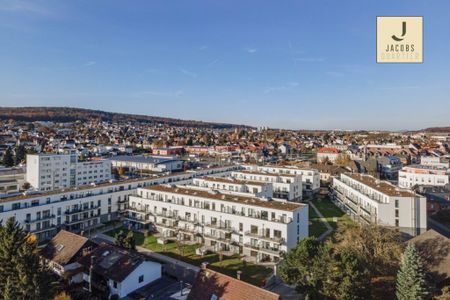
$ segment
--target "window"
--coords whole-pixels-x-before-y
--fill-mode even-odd
[[[142,283],[144,279],[144,275],[139,276],[139,280],[138,278],[139,283]]]
[[[395,208],[398,208],[399,206],[399,200],[396,199],[395,202]]]
[[[117,288],[117,282],[115,281],[113,281],[113,286],[116,290]]]
[[[397,218],[395,221],[395,226],[398,227],[399,227],[399,221]]]

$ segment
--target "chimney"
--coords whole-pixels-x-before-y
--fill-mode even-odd
[[[203,262],[201,265],[201,270],[204,271],[206,270],[208,263],[209,262]]]
[[[237,272],[237,279],[240,280],[241,280],[241,276],[242,272],[243,271],[239,270]]]

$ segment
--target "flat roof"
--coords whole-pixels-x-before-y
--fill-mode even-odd
[[[132,162],[139,163],[156,164],[160,164],[169,162],[174,161],[179,161],[179,159],[148,156],[137,155],[135,156],[128,156],[124,155],[122,156],[118,156],[110,158],[111,161]]]
[[[207,177],[202,177],[197,179],[202,179],[208,181],[224,183],[237,184],[243,184],[254,185],[263,186],[269,183],[267,183],[255,181],[245,180],[230,178],[221,177],[205,176]]]
[[[44,192],[37,192],[32,194],[24,195],[18,195],[10,197],[0,198],[0,203],[11,202],[11,201],[32,199],[35,198],[49,196],[59,194],[65,194],[85,190],[108,187],[117,185],[126,184],[142,181],[155,179],[168,178],[183,175],[191,175],[196,173],[191,171],[173,173],[166,175],[161,175],[150,177],[144,177],[118,181],[99,183],[95,185],[86,185],[65,189],[61,189],[52,191]],[[225,167],[230,167],[233,165],[226,165],[226,166],[206,168],[195,170],[197,172],[218,169]]]
[[[389,196],[412,197],[416,196],[416,194],[408,190],[400,188],[389,183],[385,181],[379,180],[369,175],[349,173],[342,174],[345,175],[355,180],[376,190],[380,192]]]
[[[262,175],[276,177],[296,177],[300,175],[297,175],[291,174],[275,173],[261,172],[255,171],[243,170],[235,171],[235,172],[246,173],[244,174]]]
[[[239,195],[223,194],[218,192],[206,191],[202,191],[186,187],[175,186],[159,185],[154,185],[156,186],[145,187],[145,189],[153,191],[164,192],[172,193],[182,195],[199,197],[204,198],[230,202],[234,203],[257,206],[273,209],[288,211],[294,211],[299,208],[307,206],[306,204],[289,202],[283,202],[270,200],[263,200],[259,198],[251,197],[247,197]]]

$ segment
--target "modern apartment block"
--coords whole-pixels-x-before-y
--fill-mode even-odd
[[[160,239],[175,239],[190,243],[200,243],[204,245],[203,250],[220,251],[231,254],[238,253],[251,257],[255,262],[268,261],[278,261],[282,253],[294,247],[299,240],[308,236],[308,206],[304,204],[285,201],[279,201],[227,193],[222,193],[216,190],[206,190],[193,186],[157,185],[138,189],[138,196],[130,196],[127,220],[133,228],[156,228],[160,235]]]
[[[264,172],[273,174],[296,175],[301,175],[303,195],[308,196],[312,195],[318,192],[320,188],[320,174],[318,170],[310,168],[306,168],[294,166],[284,166],[268,165],[264,166],[252,165],[241,165],[244,169],[252,171]]]
[[[450,173],[450,169],[446,167],[441,166],[427,165],[411,165],[403,167],[399,174],[399,179],[398,183],[399,187],[406,188],[411,188],[417,185],[436,186],[444,186],[449,183]]]
[[[381,181],[369,175],[345,173],[347,174],[341,174],[340,178],[333,178],[333,201],[351,216],[356,219],[364,223],[373,223],[385,226],[398,228],[400,231],[408,236],[415,236],[426,231],[427,224],[426,199],[423,197],[408,190],[400,188],[385,181]]]
[[[439,167],[443,167],[450,168],[450,157],[445,157],[439,156],[441,157],[435,156],[421,156],[420,160],[420,164],[423,165]]]
[[[135,195],[138,188],[159,184],[166,184],[174,182],[187,183],[191,182],[193,178],[201,176],[216,175],[236,169],[236,166],[225,166],[223,167],[203,169],[194,171],[167,175],[154,176],[130,180],[104,183],[95,186],[89,185],[46,192],[38,192],[19,195],[0,199],[0,219],[4,224],[7,219],[12,217],[24,227],[27,231],[35,234],[39,241],[47,240],[54,236],[59,229],[65,229],[72,232],[78,233],[82,231],[86,232],[102,223],[115,219],[127,208],[129,196]]]
[[[79,162],[76,153],[69,154],[31,154],[27,155],[26,174],[26,181],[38,191],[50,191],[95,183],[101,183],[111,179],[111,162],[107,160],[103,160]]]
[[[243,171],[235,171],[231,173],[231,177],[239,180],[259,182],[264,183],[268,183],[272,184],[273,188],[273,198],[285,199],[289,201],[301,201],[302,197],[302,182],[301,175],[281,174],[274,174],[257,171],[241,170]]]
[[[235,179],[233,178],[217,177],[207,176],[209,177],[195,178],[193,181],[192,185],[200,187],[207,189],[218,190],[224,193],[228,192],[232,193],[236,193],[251,194],[256,197],[265,198],[273,198],[273,186],[271,183],[265,182],[242,180]]]

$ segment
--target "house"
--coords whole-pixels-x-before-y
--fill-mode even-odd
[[[414,244],[419,251],[423,260],[424,267],[425,267],[432,277],[434,282],[440,287],[450,284],[450,239],[432,229],[431,229],[410,240],[409,242]]]
[[[332,163],[334,163],[338,157],[339,155],[339,151],[335,148],[320,148],[317,154],[317,161],[320,162],[324,161],[326,159]]]
[[[161,278],[162,267],[160,263],[149,258],[135,251],[104,243],[102,243],[89,254],[84,256],[78,261],[83,267],[83,274],[84,288],[94,294],[111,295],[118,295],[119,298],[123,298],[134,291],[160,278]]]
[[[197,277],[187,298],[187,300],[202,300],[206,299],[217,300],[278,300],[282,298],[279,295],[267,290],[258,287],[242,281],[238,278],[234,278],[209,269],[203,266]],[[237,277],[241,277],[239,273]]]
[[[96,245],[87,238],[62,229],[41,251],[41,256],[51,271],[62,277],[67,273],[74,272],[82,266],[76,261],[80,258],[90,252]],[[74,275],[71,280],[73,282],[81,282],[81,276],[77,276],[77,274],[72,274]]]

